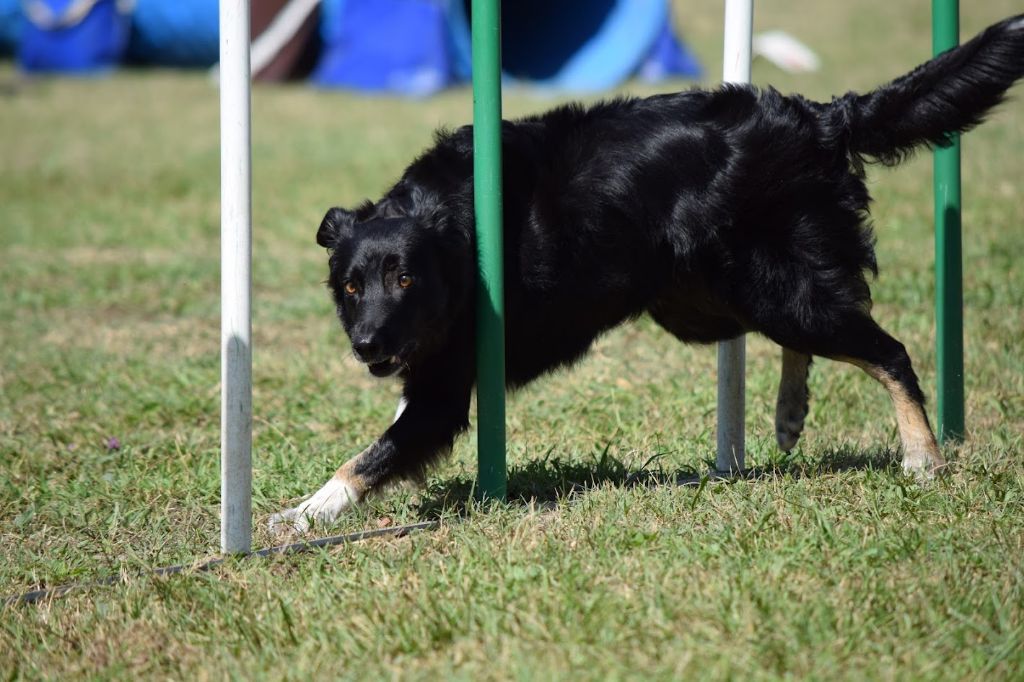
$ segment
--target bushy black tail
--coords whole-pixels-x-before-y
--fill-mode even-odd
[[[833,101],[827,110],[834,134],[843,139],[849,152],[860,157],[872,158],[888,165],[897,164],[920,145],[947,146],[953,133],[964,132],[982,121],[984,114],[1002,100],[1007,89],[1024,74],[1024,15],[1019,15],[991,26],[970,41],[941,54],[892,82],[864,95],[851,93]]]

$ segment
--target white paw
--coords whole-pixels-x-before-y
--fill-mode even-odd
[[[936,449],[921,447],[907,450],[903,454],[902,466],[905,473],[912,476],[921,482],[926,482],[931,480],[946,466],[946,462]]]
[[[346,510],[359,501],[359,495],[355,488],[337,478],[332,478],[318,491],[299,505],[270,516],[269,529],[272,534],[305,533],[314,525],[325,525],[334,521]]]

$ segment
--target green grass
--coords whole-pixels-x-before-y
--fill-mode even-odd
[[[747,431],[751,462],[773,473],[756,481],[683,488],[665,483],[678,475],[706,471],[714,441],[714,350],[681,346],[645,320],[605,336],[579,368],[546,378],[509,399],[510,502],[481,506],[469,501],[475,465],[475,433],[464,439],[423,489],[399,488],[361,507],[325,534],[439,518],[439,530],[264,561],[233,561],[213,572],[162,579],[140,577],[35,606],[0,608],[0,676],[7,678],[379,678],[544,679],[707,678],[1020,679],[1024,674],[1024,368],[1022,338],[1024,223],[1024,89],[1016,97],[964,141],[965,298],[968,442],[950,451],[952,473],[932,486],[919,488],[898,474],[894,414],[881,388],[854,369],[822,361],[811,370],[812,407],[804,440],[792,456],[778,454],[771,435],[779,351],[761,339],[749,339]],[[212,556],[219,541],[219,207],[217,95],[200,73],[123,72],[110,79],[19,82],[10,66],[0,67],[0,386],[0,595]],[[388,424],[398,386],[372,380],[351,360],[322,285],[327,262],[312,238],[326,207],[376,196],[429,141],[432,128],[469,121],[470,93],[460,89],[426,101],[359,97],[292,87],[257,87],[254,96],[254,467],[257,545],[267,545],[265,516],[313,490]],[[863,0],[817,6],[759,1],[756,28],[785,27],[820,51],[825,67],[818,74],[790,77],[757,62],[755,81],[819,98],[870,87],[911,67],[929,53],[928,3]],[[897,171],[871,169],[881,273],[874,289],[878,319],[909,347],[927,394],[934,396],[931,162],[926,153]],[[679,21],[715,79],[719,72],[720,2],[680,3]],[[965,36],[1020,8],[1009,0],[964,6]],[[508,93],[507,115],[538,111],[551,103],[527,92]]]

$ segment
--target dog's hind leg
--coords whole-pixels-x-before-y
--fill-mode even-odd
[[[776,407],[775,425],[777,442],[781,450],[788,452],[796,445],[803,429],[805,419],[808,413],[808,402],[809,394],[807,384],[808,374],[812,356],[784,347],[782,353],[781,377]]]
[[[878,363],[850,358],[846,360],[858,366],[884,386],[889,393],[895,409],[903,452],[902,464],[905,471],[923,479],[931,478],[935,472],[944,467],[946,463],[940,452],[923,407],[923,398],[917,380],[905,351],[901,355],[893,355],[895,362]],[[895,342],[902,351],[902,344]]]
[[[924,409],[924,397],[904,345],[880,328],[870,316],[862,311],[852,314],[833,328],[826,339],[819,338],[803,349],[817,355],[848,362],[859,367],[885,387],[894,405],[903,452],[902,464],[905,471],[921,478],[930,478],[945,465]]]

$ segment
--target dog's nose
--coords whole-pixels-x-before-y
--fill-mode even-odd
[[[366,336],[353,339],[353,350],[358,357],[365,362],[372,362],[378,359],[381,353],[381,348],[376,339],[370,336]]]

